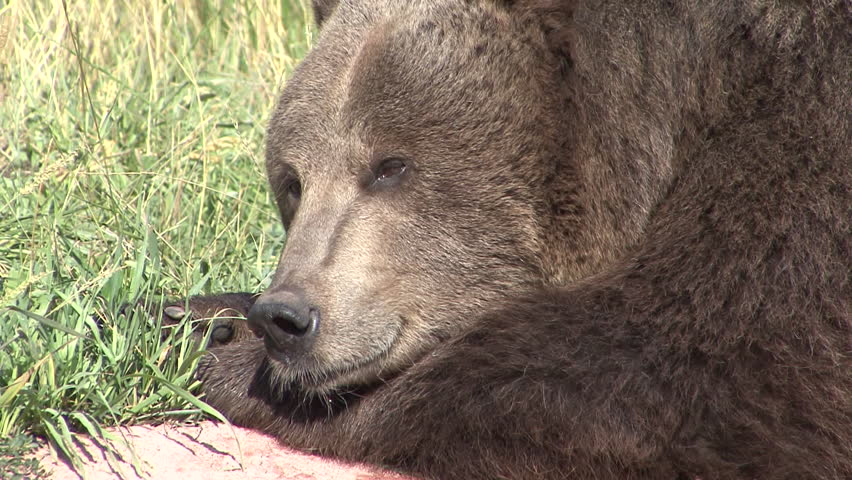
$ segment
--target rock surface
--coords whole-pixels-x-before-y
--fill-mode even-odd
[[[86,480],[110,480],[123,477],[128,480],[150,479],[161,480],[235,480],[239,479],[268,480],[410,480],[413,479],[362,465],[351,465],[294,451],[281,445],[273,438],[255,431],[213,422],[205,422],[195,425],[134,426],[111,430],[127,440],[133,449],[119,448],[120,458],[111,462],[102,448],[85,436],[76,437],[85,461]],[[49,447],[43,447],[36,453],[42,465],[54,480],[77,480],[82,478]]]

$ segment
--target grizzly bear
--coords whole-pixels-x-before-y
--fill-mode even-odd
[[[206,311],[229,308],[247,314],[248,324],[225,323],[199,369],[207,401],[234,422],[276,435],[287,445],[329,456],[376,464],[429,479],[852,479],[852,114],[852,10],[848,1],[494,0],[329,0],[314,2],[321,35],[287,85],[268,126],[268,178],[289,237],[270,287],[261,295],[237,294],[188,300]],[[172,305],[166,317],[181,317],[184,307]]]

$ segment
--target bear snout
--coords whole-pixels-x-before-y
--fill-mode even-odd
[[[268,292],[260,297],[248,313],[248,326],[255,334],[264,339],[265,347],[272,358],[286,364],[292,364],[309,352],[319,331],[320,323],[320,310],[315,306],[308,303],[303,295],[293,291]]]

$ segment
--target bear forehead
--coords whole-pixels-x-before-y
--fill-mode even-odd
[[[489,99],[517,89],[525,73],[515,67],[535,68],[532,63],[528,64],[529,48],[511,27],[509,15],[488,3],[455,2],[424,5],[420,4],[373,20],[361,35],[360,42],[346,69],[347,86],[344,107],[356,112],[361,109],[379,106],[385,111],[391,110],[396,119],[399,113],[409,112],[417,119],[436,115],[456,116],[462,113],[481,114],[470,108],[472,100],[481,105],[489,105]],[[439,5],[452,10],[455,15],[448,15]]]
[[[537,85],[542,64],[534,60],[534,41],[518,34],[508,13],[489,3],[449,2],[395,2],[395,8],[342,16],[346,21],[330,19],[312,53],[288,84],[271,124],[277,140],[268,145],[269,158],[284,158],[299,171],[336,166],[348,169],[359,169],[371,154],[393,153],[421,157],[461,151],[482,152],[499,148],[503,150],[519,148],[517,136],[528,136],[547,101],[533,97],[545,89]],[[456,9],[458,15],[446,15],[441,6]],[[353,2],[346,8],[364,8]]]

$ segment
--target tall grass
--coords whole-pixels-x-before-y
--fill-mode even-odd
[[[163,341],[159,326],[138,308],[120,312],[122,304],[156,304],[158,298],[208,292],[261,289],[267,281],[284,237],[263,178],[263,129],[281,85],[311,42],[306,0],[15,0],[0,8],[0,438],[28,432],[49,436],[62,449],[70,449],[72,430],[107,436],[100,426],[201,414],[207,407],[191,394],[197,386],[190,375],[197,357],[180,331]]]

